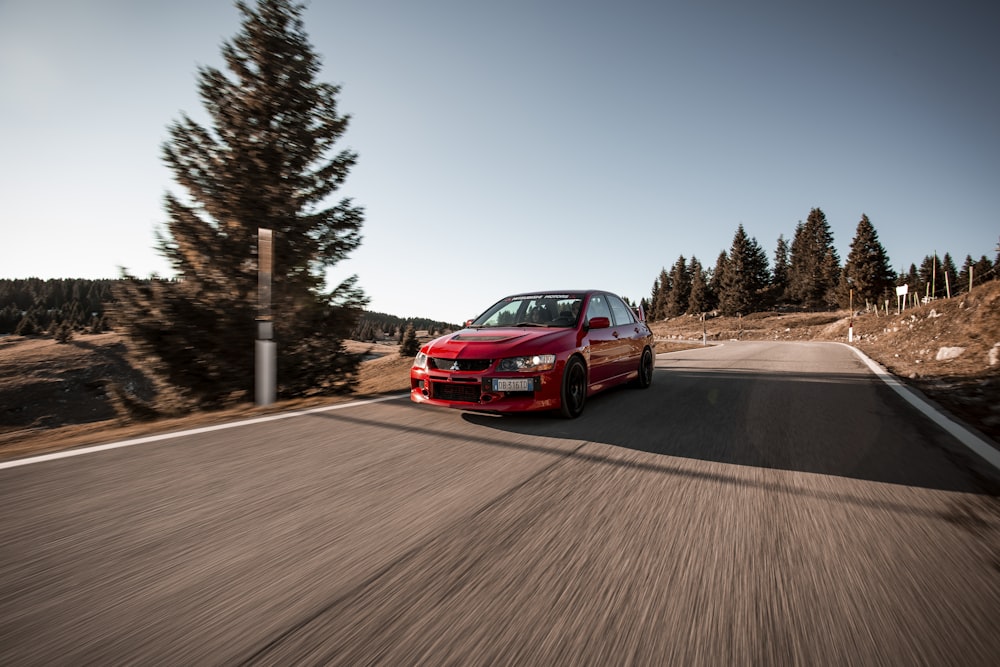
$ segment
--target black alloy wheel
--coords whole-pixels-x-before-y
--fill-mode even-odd
[[[564,418],[571,419],[578,417],[583,411],[587,393],[587,376],[586,367],[579,357],[572,357],[567,362],[564,368],[562,380],[560,413]]]
[[[635,381],[635,386],[644,389],[650,386],[653,378],[654,362],[652,351],[648,347],[643,350],[638,370],[638,376]]]

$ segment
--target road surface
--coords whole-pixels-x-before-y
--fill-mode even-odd
[[[533,416],[498,417],[414,405],[402,398],[311,413],[0,470],[0,664],[427,665],[830,665],[859,664],[996,665],[1000,651],[1000,489],[993,470],[875,378],[849,349],[839,345],[751,342],[660,355],[652,389],[619,389],[590,400],[578,421]]]

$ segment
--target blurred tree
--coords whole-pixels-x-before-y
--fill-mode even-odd
[[[416,331],[412,321],[407,325],[401,341],[400,352],[400,356],[405,357],[415,357],[420,349],[419,341],[416,335]]]
[[[53,336],[57,343],[64,344],[69,342],[72,340],[74,331],[73,327],[69,321],[64,321],[55,326]]]
[[[980,259],[975,263],[974,268],[973,277],[974,285],[978,285],[988,280],[995,279],[998,274],[997,267],[989,259],[986,255],[982,255]]]
[[[167,412],[193,405],[216,405],[249,399],[253,385],[253,355],[258,275],[257,228],[274,230],[273,289],[274,336],[278,344],[279,396],[346,391],[355,383],[360,356],[347,353],[343,343],[367,301],[353,276],[331,290],[325,285],[324,272],[359,246],[364,211],[346,198],[330,205],[329,198],[338,190],[358,158],[352,150],[332,151],[347,128],[349,117],[337,113],[338,86],[316,82],[321,62],[309,43],[301,19],[304,6],[284,0],[259,0],[255,8],[237,1],[242,18],[241,32],[221,49],[229,74],[207,66],[199,69],[199,93],[213,126],[205,128],[184,115],[169,127],[169,141],[163,145],[163,158],[187,197],[166,193],[165,206],[169,219],[157,245],[177,274],[176,280],[137,280],[126,274],[120,284],[116,317],[133,351],[158,380],[157,408]]]
[[[893,299],[892,290],[896,276],[890,265],[888,256],[878,238],[877,232],[867,216],[863,213],[850,247],[850,251],[842,272],[840,302],[843,307],[848,307],[850,303],[850,289],[854,290],[854,304],[858,305],[870,302],[877,306],[886,299]]]

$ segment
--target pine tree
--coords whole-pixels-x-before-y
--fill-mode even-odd
[[[918,269],[920,292],[921,298],[936,298],[938,292],[943,291],[943,280],[940,275],[940,259],[936,253],[933,255],[926,255],[923,259]]]
[[[890,294],[895,280],[895,274],[891,267],[888,256],[878,238],[877,232],[867,216],[863,213],[850,247],[850,251],[842,273],[840,304],[846,308],[851,302],[850,292],[853,288],[853,304],[861,304],[869,302],[877,305],[887,298],[891,298]]]
[[[791,254],[789,266],[789,290],[793,299],[807,308],[823,308],[837,303],[837,292],[840,276],[839,258],[835,249],[831,230],[824,214],[820,208],[813,208],[805,224],[799,222],[791,246]]]
[[[739,313],[747,314],[755,311],[760,303],[760,290],[765,286],[762,282],[766,265],[766,256],[764,256],[764,266],[762,271],[761,263],[762,251],[756,241],[748,238],[741,223],[735,235],[728,255],[719,295],[719,308],[724,315],[733,316]]]
[[[705,272],[700,262],[696,257],[692,256],[689,263],[688,272],[691,281],[690,288],[690,295],[688,301],[686,312],[689,314],[699,314],[709,310],[710,302],[709,290]]]
[[[941,261],[941,273],[939,285],[939,293],[943,296],[947,296],[949,292],[953,295],[957,292],[957,278],[958,272],[954,262],[950,254],[946,252]]]
[[[69,342],[72,340],[74,332],[73,327],[67,319],[55,326],[54,337],[57,343],[64,344]]]
[[[778,302],[784,301],[787,297],[789,278],[789,248],[788,243],[783,235],[779,235],[775,251],[774,260],[774,268],[772,274],[771,288],[773,301]]]
[[[415,357],[420,349],[419,341],[416,335],[416,331],[412,322],[407,325],[401,341],[400,356],[405,357]]]
[[[211,405],[247,399],[253,386],[253,353],[258,275],[257,230],[263,227],[274,231],[273,299],[274,331],[278,349],[279,392],[286,396],[348,390],[354,382],[360,356],[348,354],[342,344],[367,301],[352,276],[330,291],[324,283],[324,273],[359,245],[364,211],[345,198],[329,206],[329,198],[338,190],[358,158],[350,149],[333,154],[334,145],[346,130],[349,118],[337,112],[339,87],[315,81],[321,64],[309,43],[300,18],[304,8],[287,0],[260,0],[255,8],[236,2],[243,17],[240,33],[221,48],[230,75],[208,66],[199,69],[199,92],[213,125],[205,129],[185,115],[169,128],[170,139],[163,147],[163,158],[187,193],[185,200],[169,192],[164,200],[169,219],[157,245],[178,275],[176,280],[137,280],[127,275],[117,295],[120,305],[117,314],[133,353],[146,359],[161,388],[173,387],[172,398],[163,393],[161,406]]]
[[[691,290],[691,279],[689,275],[686,260],[682,254],[671,268],[670,281],[672,288],[666,300],[665,311],[665,317],[675,317],[686,312]]]
[[[748,245],[749,250],[751,287],[754,293],[754,305],[755,310],[759,309],[764,303],[767,291],[771,284],[771,275],[766,252],[755,237],[750,237]]]
[[[661,271],[657,280],[658,288],[653,297],[650,319],[654,321],[666,318],[667,304],[671,289],[671,279],[665,268],[661,268]]]
[[[41,328],[38,323],[33,312],[30,311],[23,315],[15,329],[13,334],[20,336],[33,336],[41,333]]]
[[[721,251],[717,258],[716,264],[709,281],[709,288],[711,304],[714,308],[718,308],[723,287],[723,283],[728,263],[728,256],[726,251]]]
[[[974,285],[979,285],[988,280],[995,279],[998,274],[997,268],[989,259],[986,255],[982,255],[980,259],[974,264],[973,279]]]

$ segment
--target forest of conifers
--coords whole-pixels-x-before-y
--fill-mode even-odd
[[[50,279],[29,278],[25,279],[0,279],[0,334],[35,335],[46,335],[67,341],[75,333],[99,333],[114,329],[113,319],[108,311],[112,300],[112,287],[118,281],[114,279],[89,280],[85,279]],[[454,327],[450,324],[420,317],[406,318],[382,313],[365,311],[352,332],[352,339],[367,341],[400,339],[407,324],[412,323],[417,330],[440,331]]]

